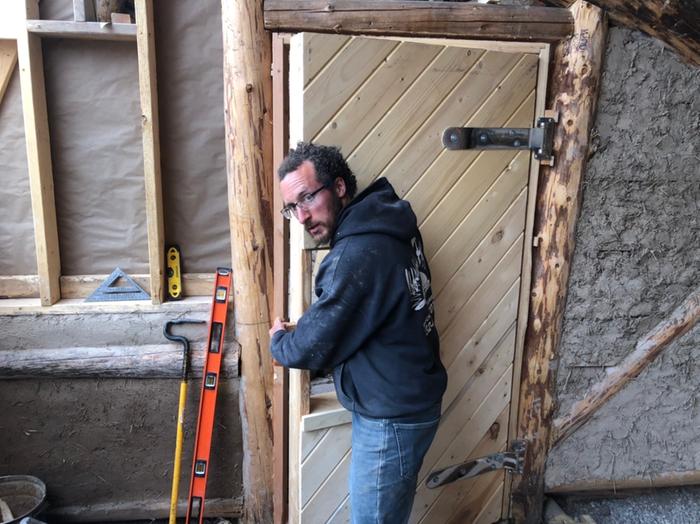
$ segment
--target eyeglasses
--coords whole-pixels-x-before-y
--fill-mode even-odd
[[[292,215],[296,217],[299,209],[307,211],[312,207],[313,207],[316,200],[316,195],[321,191],[328,188],[325,184],[317,189],[309,193],[303,195],[297,202],[289,204],[282,208],[281,213],[286,219],[291,219]]]

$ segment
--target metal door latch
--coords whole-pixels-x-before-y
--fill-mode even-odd
[[[536,160],[553,165],[553,143],[554,131],[557,119],[550,116],[537,118],[536,128],[488,128],[454,127],[447,128],[443,133],[442,140],[443,146],[449,150],[476,149],[533,149]]]
[[[444,469],[433,472],[429,474],[426,482],[427,487],[433,489],[458,480],[462,480],[475,477],[481,474],[501,469],[509,471],[513,473],[522,474],[526,447],[526,442],[523,440],[514,440],[511,445],[511,451],[498,453],[470,460],[458,465],[450,466]]]

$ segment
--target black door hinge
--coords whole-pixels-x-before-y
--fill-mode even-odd
[[[442,143],[448,150],[477,149],[533,149],[536,160],[553,165],[553,140],[555,127],[557,119],[549,116],[537,118],[536,128],[486,128],[464,127],[449,127],[443,132]]]
[[[511,451],[498,453],[474,459],[433,472],[428,475],[426,482],[427,487],[433,489],[458,480],[462,480],[475,477],[481,474],[501,469],[518,474],[522,474],[526,447],[526,442],[522,440],[516,440],[512,442]]]

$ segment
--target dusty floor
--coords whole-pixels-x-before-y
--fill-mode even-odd
[[[700,487],[685,487],[687,488],[657,490],[647,493],[603,500],[570,498],[566,500],[558,500],[562,508],[572,517],[577,517],[586,514],[592,517],[597,524],[697,524],[700,520]]]

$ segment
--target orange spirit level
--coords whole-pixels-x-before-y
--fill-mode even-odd
[[[228,309],[228,300],[230,292],[232,279],[231,270],[226,268],[218,268],[216,273],[215,286],[209,326],[209,334],[206,353],[194,450],[192,473],[191,478],[186,523],[195,522],[202,524],[203,520],[205,495],[210,462],[211,445],[222,355]]]

